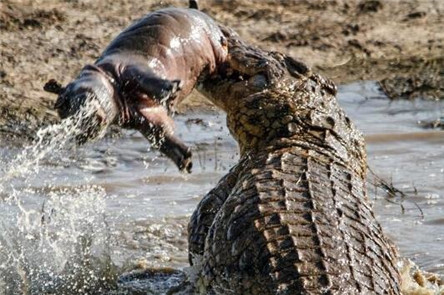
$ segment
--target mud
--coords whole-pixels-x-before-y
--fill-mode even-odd
[[[444,2],[433,0],[392,1],[388,4],[379,0],[325,0],[271,1],[219,1],[213,0],[200,3],[201,8],[219,21],[234,28],[247,41],[270,50],[277,50],[301,59],[322,74],[331,78],[337,83],[345,83],[363,79],[380,81],[382,89],[392,98],[411,98],[420,97],[434,99],[444,98],[444,60],[442,56],[444,41]],[[172,5],[185,7],[188,2],[184,0],[164,1],[140,1],[128,0],[104,1],[82,0],[5,0],[0,3],[0,126],[1,137],[31,137],[37,125],[57,121],[57,116],[53,109],[54,97],[43,91],[43,86],[51,77],[66,84],[74,77],[85,64],[93,62],[112,39],[133,21],[152,10]],[[182,104],[182,111],[208,106],[197,94],[193,96]]]

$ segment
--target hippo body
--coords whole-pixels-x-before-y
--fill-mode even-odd
[[[219,27],[209,16],[195,9],[167,8],[150,13],[120,33],[108,46],[94,64],[85,66],[76,79],[58,92],[59,97],[56,103],[56,108],[63,119],[77,112],[82,104],[89,99],[95,101],[96,125],[101,127],[111,123],[117,124],[123,127],[139,130],[155,147],[172,159],[181,170],[189,170],[191,166],[191,154],[188,148],[173,135],[172,121],[168,116],[169,111],[191,92],[200,77],[212,74],[218,64],[224,62],[227,57],[226,41]]]
[[[134,85],[128,81],[133,81],[144,90],[156,92],[157,86],[162,86],[162,80],[180,82],[180,89],[174,95],[174,102],[179,102],[191,92],[201,74],[214,72],[216,65],[222,63],[227,58],[227,50],[225,38],[218,26],[209,16],[195,9],[188,9],[168,8],[151,13],[135,23],[118,35],[105,50],[95,64],[113,75],[116,80],[121,82],[122,90],[131,93]]]

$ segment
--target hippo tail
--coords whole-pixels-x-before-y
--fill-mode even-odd
[[[192,9],[198,9],[196,10],[200,9],[198,7],[198,1],[196,0],[190,0],[189,3],[189,8]]]

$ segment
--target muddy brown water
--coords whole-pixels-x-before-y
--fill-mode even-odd
[[[38,294],[44,291],[49,292],[80,278],[88,284],[97,286],[102,277],[107,275],[104,265],[112,265],[119,273],[139,267],[168,267],[181,268],[187,266],[186,226],[189,218],[202,196],[211,189],[238,159],[237,146],[225,126],[225,117],[221,112],[207,113],[192,113],[176,117],[177,133],[194,151],[193,173],[189,175],[180,174],[169,160],[150,150],[147,141],[135,132],[125,131],[123,136],[114,139],[106,138],[79,148],[57,151],[57,146],[27,173],[8,175],[12,162],[24,149],[0,142],[0,248],[0,294],[14,294],[14,289],[26,294]],[[442,115],[443,102],[420,101],[388,101],[372,81],[341,86],[339,90],[339,101],[348,114],[366,136],[369,165],[383,179],[390,181],[407,195],[404,199],[397,197],[387,201],[385,192],[370,185],[369,196],[374,202],[374,210],[385,231],[394,241],[403,255],[411,259],[425,270],[444,274],[444,132],[423,129],[416,123],[421,120],[433,120]]]

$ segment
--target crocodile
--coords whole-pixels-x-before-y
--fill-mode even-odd
[[[337,88],[333,82],[315,73],[302,62],[284,54],[262,50],[244,43],[233,31],[223,28],[228,41],[229,60],[218,68],[218,73],[200,82],[199,89],[210,100],[227,113],[227,124],[240,149],[240,160],[200,202],[191,217],[188,228],[190,262],[199,274],[196,284],[200,294],[400,294],[400,275],[397,268],[398,254],[396,249],[385,235],[374,215],[366,190],[366,151],[363,137],[338,104],[336,97]]]

